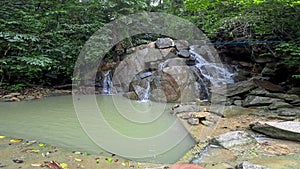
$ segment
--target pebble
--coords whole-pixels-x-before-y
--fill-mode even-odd
[[[15,163],[23,163],[24,161],[25,160],[17,159],[16,159],[11,160]]]

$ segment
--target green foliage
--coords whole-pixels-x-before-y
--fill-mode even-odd
[[[36,84],[41,85],[50,84],[55,85],[70,82],[72,77],[74,64],[82,47],[92,34],[105,24],[115,19],[120,16],[130,14],[148,7],[147,1],[136,0],[132,1],[127,0],[115,1],[102,1],[84,0],[83,2],[72,0],[59,1],[21,0],[17,1],[7,0],[2,0],[0,3],[1,7],[0,12],[1,17],[0,22],[0,75],[1,83],[16,84]],[[87,55],[87,59],[92,60],[96,57]],[[106,37],[101,37],[108,40],[109,32]]]
[[[1,86],[14,85],[25,84],[52,85],[70,82],[73,74],[74,64],[83,46],[93,33],[107,23],[116,19],[121,16],[143,11],[157,11],[170,13],[188,19],[198,26],[213,41],[271,40],[277,40],[283,42],[266,45],[251,44],[250,47],[258,49],[256,54],[263,55],[271,55],[278,58],[282,58],[282,63],[298,66],[300,65],[299,57],[300,27],[300,1],[290,0],[230,0],[226,1],[220,0],[168,0],[160,1],[157,6],[151,6],[149,0],[122,0],[116,1],[74,0],[55,1],[23,0],[14,1],[10,0],[2,0],[0,12],[0,82]],[[163,35],[144,34],[128,38],[122,41],[119,49],[112,49],[105,59],[114,59],[119,54],[118,50],[149,42]],[[91,62],[98,58],[97,54],[103,51],[92,51],[86,54],[87,61]],[[110,35],[114,34],[114,28],[101,37],[96,37],[103,41],[110,41]]]
[[[292,75],[292,78],[299,79],[300,79],[300,75]]]

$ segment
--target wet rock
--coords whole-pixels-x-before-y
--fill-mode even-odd
[[[15,163],[19,163],[19,164],[24,162],[24,160],[20,159],[13,159],[12,161]]]
[[[187,50],[179,50],[177,53],[178,57],[187,58],[191,57],[190,56],[190,52]]]
[[[138,97],[135,92],[131,91],[133,92],[128,92],[123,95],[123,96],[132,100],[138,100]]]
[[[201,108],[199,106],[195,105],[181,105],[179,106],[175,108],[174,107],[173,114],[183,113],[190,112],[200,112],[201,110]]]
[[[276,113],[280,116],[298,116],[296,115],[300,116],[300,109],[294,108],[281,108],[273,112]]]
[[[227,90],[226,87],[222,87],[214,88],[212,89],[212,93],[224,94],[225,95],[229,97],[239,95],[246,93],[255,88],[256,88],[256,86],[252,80],[248,80],[246,81],[238,82],[236,83],[227,85]]]
[[[232,131],[234,132],[230,132],[223,134],[219,135],[219,136],[212,139],[212,143],[216,145],[222,146],[223,148],[230,149],[234,147],[246,145],[251,143],[255,142],[255,139],[249,134],[243,131]]]
[[[181,66],[186,66],[186,59],[180,58],[172,58],[168,59],[162,63],[160,64],[162,64],[160,69],[162,69],[166,67]]]
[[[189,42],[185,40],[174,40],[175,46],[177,50],[188,50],[189,48]]]
[[[141,79],[139,80],[133,81],[130,83],[129,90],[130,92],[134,92],[138,99],[140,100],[149,99],[144,97],[148,97],[150,91],[150,81],[149,83],[148,79]],[[132,98],[134,98],[133,96]]]
[[[204,168],[194,164],[176,164],[170,167],[172,168],[169,169],[206,169]]]
[[[300,95],[300,87],[292,87],[291,89],[286,92],[289,94],[295,94]]]
[[[235,168],[238,169],[269,169],[269,168],[264,166],[252,164],[248,162],[242,162],[242,163],[236,166]]]
[[[264,97],[260,96],[248,95],[250,96],[247,96],[242,105],[245,107],[256,106],[268,106],[274,102],[278,102],[282,100],[273,98],[268,97]]]
[[[257,88],[251,91],[249,94],[254,95],[262,96],[266,96],[271,93],[269,92],[268,91],[264,89],[259,87],[260,88]]]
[[[284,122],[257,122],[250,125],[251,129],[255,131],[259,132],[274,138],[285,139],[295,141],[300,141],[300,122],[288,121]]]
[[[202,56],[207,62],[214,63],[220,63],[220,61],[216,59],[220,57],[216,57],[215,55],[217,53],[213,51],[215,51],[212,46],[209,46],[204,44],[202,45],[194,45],[190,46],[191,51],[192,51]]]
[[[253,79],[254,83],[260,87],[265,89],[269,91],[276,92],[282,92],[284,91],[282,87],[278,85],[277,85],[265,80]]]
[[[196,125],[200,124],[200,122],[199,118],[190,118],[186,121],[191,125]]]
[[[20,102],[18,101],[22,101],[17,97],[13,97],[7,100],[8,101],[12,101],[12,102],[16,101]]]
[[[184,119],[194,118],[203,119],[203,120],[207,117],[211,115],[209,112],[183,112],[185,113],[181,113],[177,114],[177,117]]]
[[[272,77],[276,75],[276,69],[269,67],[267,67],[267,66],[263,68],[262,73],[261,71],[262,76],[266,77],[270,77],[271,76]]]
[[[268,108],[271,110],[282,108],[292,108],[293,106],[285,102],[279,101],[275,102],[274,101],[271,105],[270,104]]]
[[[252,113],[256,110],[253,109],[240,107],[241,106],[226,106],[224,110],[223,111],[223,115],[224,113],[225,117],[229,117],[243,115]]]
[[[180,87],[181,87],[173,77],[173,76],[167,73],[162,72],[157,75],[155,75],[153,80],[151,82],[151,91],[150,100],[157,101],[162,101],[162,97],[164,101],[171,102],[175,102],[179,100],[181,96]]]
[[[253,58],[256,63],[269,63],[275,60],[274,59],[274,58],[270,56],[267,56],[255,55]]]
[[[147,47],[146,48],[139,50],[135,51],[134,53],[128,54],[126,56],[124,60],[118,64],[118,65],[115,69],[112,81],[113,82],[113,86],[116,88],[117,92],[128,92],[129,90],[129,85],[132,80],[136,77],[136,75],[142,72],[145,72],[145,70],[149,70],[149,63],[150,63],[156,62],[158,64],[159,60],[160,61],[165,57],[161,50],[153,48]],[[156,65],[150,69],[157,69]],[[163,53],[168,53],[169,49],[164,50],[168,50]]]
[[[236,100],[232,103],[237,106],[241,106],[242,104],[242,100]]]
[[[169,38],[158,38],[160,39],[156,40],[155,44],[157,48],[162,49],[172,47],[176,46],[175,45],[175,44],[173,40]]]
[[[170,75],[175,81],[175,85],[174,82],[170,83],[170,84],[179,86],[177,95],[181,96],[180,97],[176,102],[190,102],[195,100],[195,99],[200,97],[200,92],[201,88],[200,88],[196,78],[194,74],[190,69],[188,66],[175,66],[171,67],[167,67],[163,69],[163,73]]]

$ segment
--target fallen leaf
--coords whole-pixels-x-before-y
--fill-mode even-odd
[[[31,165],[31,166],[36,167],[42,167],[42,164],[34,163],[32,164]]]
[[[18,143],[23,141],[23,139],[11,139],[10,142],[13,143]]]
[[[65,169],[61,167],[60,164],[56,163],[58,162],[52,161],[48,161],[44,162],[46,166],[50,168],[51,169]]]
[[[108,157],[109,158],[104,159],[111,163],[113,162],[113,159]]]
[[[36,153],[40,152],[40,150],[34,149],[26,149],[21,152],[32,153]]]
[[[61,163],[60,166],[64,169],[68,169],[68,165],[65,163]]]
[[[46,146],[42,143],[41,143],[37,145],[39,145],[39,147],[43,147]]]
[[[0,135],[0,139],[3,139],[7,137],[5,136]]]
[[[74,158],[75,161],[80,162],[84,160],[79,158]]]
[[[76,152],[72,152],[77,155],[83,154],[82,153],[78,151],[74,151]]]

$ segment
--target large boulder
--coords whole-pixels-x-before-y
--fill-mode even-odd
[[[195,76],[188,66],[174,66],[170,67],[167,67],[163,69],[163,72],[169,75],[175,80],[176,84],[178,84],[179,88],[179,93],[177,94],[181,96],[179,100],[176,101],[179,102],[186,102],[195,101],[196,98],[199,98],[200,94],[200,87]]]
[[[136,51],[132,53],[126,55],[125,59],[121,62],[118,65],[115,69],[112,80],[113,82],[114,88],[116,88],[117,92],[127,92],[129,89],[129,85],[131,82],[136,76],[138,74],[145,71],[151,69],[156,68],[158,67],[151,67],[151,63],[159,63],[163,60],[169,57],[172,57],[169,55],[176,56],[171,54],[173,49],[175,48],[158,49],[154,48],[154,46],[149,44],[148,46],[141,48],[137,47]]]
[[[180,85],[177,82],[172,75],[162,72],[157,72],[154,77],[150,84],[150,100],[164,102],[175,102],[179,100],[181,95],[180,89]]]
[[[238,82],[236,83],[230,84],[224,87],[217,87],[212,89],[212,93],[215,93],[224,95],[229,97],[238,95],[242,95],[249,92],[257,87],[255,83],[250,78],[250,80]]]
[[[245,107],[256,106],[268,106],[275,102],[278,102],[282,100],[279,99],[267,97],[258,96],[250,95],[248,96],[247,96],[242,105]]]
[[[253,130],[264,134],[274,138],[285,139],[295,141],[300,141],[300,122],[288,121],[286,122],[257,122],[250,125],[251,129],[253,129]]]
[[[250,163],[245,161],[246,162],[243,162],[236,166],[236,169],[270,169],[268,167],[259,165],[253,164]]]
[[[230,149],[239,146],[247,145],[251,143],[255,142],[255,139],[249,134],[243,131],[232,131],[234,132],[230,132],[223,134],[222,134],[212,139],[212,143],[216,145],[222,146],[223,148]]]

